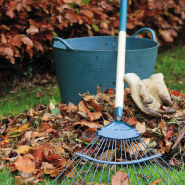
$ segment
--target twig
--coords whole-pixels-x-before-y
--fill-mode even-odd
[[[166,122],[169,124],[175,124],[176,123],[179,125],[183,123],[185,123],[185,121],[178,121],[176,122]],[[177,122],[178,122],[179,123],[177,123]]]

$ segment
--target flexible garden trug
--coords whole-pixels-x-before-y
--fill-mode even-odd
[[[79,153],[75,153],[76,157],[72,161],[64,170],[52,183],[53,185],[59,177],[62,177],[62,184],[80,184],[82,185],[86,183],[91,184],[103,182],[107,184],[111,184],[111,179],[114,174],[119,171],[124,171],[127,176],[122,180],[122,184],[134,184],[132,185],[140,184],[142,185],[149,184],[158,180],[160,183],[169,185],[174,184],[179,185],[184,184],[184,179],[175,172],[172,167],[165,162],[161,157],[161,154],[157,154],[150,146],[148,146],[150,139],[141,139],[141,134],[134,128],[122,120],[123,110],[124,85],[123,81],[125,65],[125,56],[126,34],[127,3],[127,0],[121,0],[120,11],[120,20],[119,37],[118,46],[117,69],[116,87],[115,114],[115,120],[102,128],[97,133],[97,137]],[[170,174],[164,169],[166,168],[172,171]],[[178,180],[174,181],[174,176],[178,176]],[[70,177],[74,175],[74,178]]]

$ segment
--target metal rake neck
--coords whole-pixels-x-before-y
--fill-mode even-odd
[[[107,125],[103,127],[98,131],[97,130],[97,135],[100,136],[109,138],[114,139],[128,139],[140,137],[141,135],[137,130],[125,122],[123,120],[119,121],[114,120],[114,121]]]

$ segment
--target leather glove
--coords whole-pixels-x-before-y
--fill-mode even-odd
[[[146,79],[141,81],[139,77],[135,74],[133,73],[129,73],[124,76],[124,79],[131,89],[131,94],[132,98],[136,104],[141,110],[143,112],[150,115],[155,116],[162,117],[161,113],[172,113],[176,110],[172,108],[173,102],[172,102],[166,86],[164,82],[164,78],[163,74],[160,73],[152,75],[149,79]],[[171,107],[167,107],[163,106],[163,110],[161,109],[160,108],[162,104],[163,104]]]

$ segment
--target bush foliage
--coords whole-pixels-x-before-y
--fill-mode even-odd
[[[55,34],[63,38],[88,36],[99,35],[117,35],[119,27],[119,14],[120,0],[41,0],[0,0],[0,57],[9,61],[13,64],[16,62],[23,62],[45,54],[45,52],[51,49],[50,41]],[[127,28],[128,35],[131,35],[141,27],[149,27],[155,30],[158,42],[162,45],[166,43],[173,42],[174,38],[178,36],[178,34],[184,25],[185,13],[185,0],[128,0]]]

